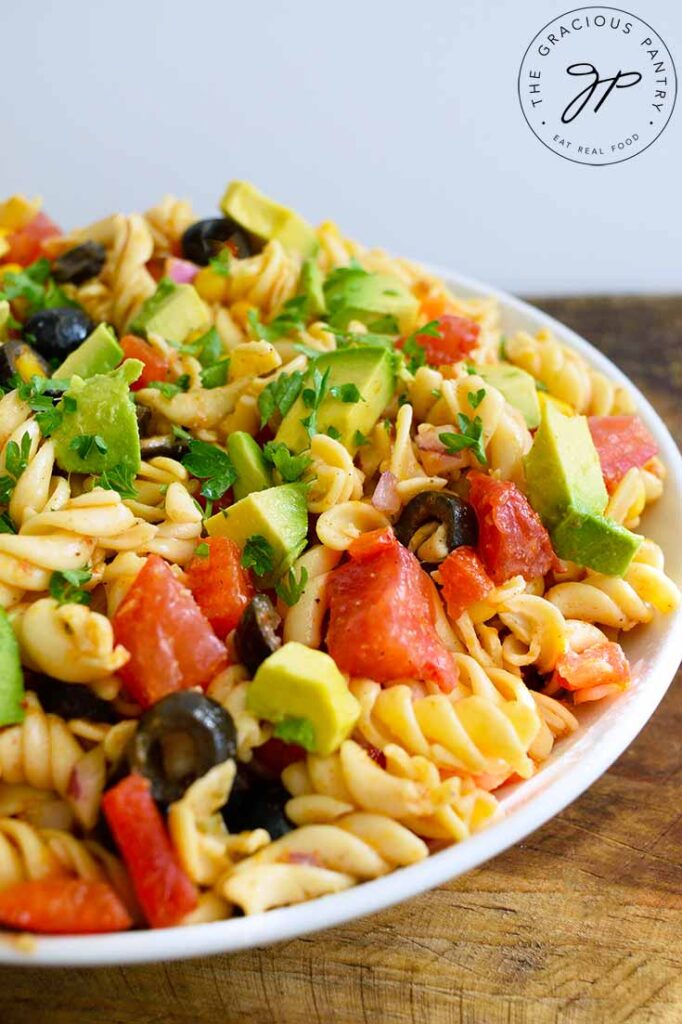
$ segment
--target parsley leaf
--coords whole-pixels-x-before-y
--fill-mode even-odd
[[[273,736],[287,743],[296,744],[313,753],[316,748],[315,733],[314,726],[309,718],[299,718],[287,716],[274,725]]]
[[[353,444],[358,447],[364,446],[369,442],[369,438],[360,431],[361,430],[356,430],[353,436]]]
[[[478,408],[478,407],[486,396],[486,391],[484,387],[475,392],[470,392],[467,397],[469,403],[474,410]]]
[[[263,576],[271,572],[274,564],[274,553],[272,547],[266,538],[261,535],[256,534],[248,539],[242,553],[241,564],[244,568],[253,568],[256,575]]]
[[[159,390],[166,399],[171,399],[177,394],[188,391],[190,379],[188,374],[183,374],[174,382],[153,381],[146,385],[149,388]]]
[[[487,465],[487,459],[483,442],[483,425],[480,417],[476,416],[472,422],[465,414],[457,413],[457,422],[461,433],[457,434],[446,432],[440,433],[439,437],[449,452],[455,454],[466,448],[471,449],[481,465]]]
[[[208,544],[205,542],[201,542],[195,549],[194,554],[195,556],[203,559],[208,557],[210,553],[210,549]]]
[[[172,427],[172,432],[175,437],[181,440],[192,440],[192,435],[184,428],[180,426],[173,424]]]
[[[547,386],[543,381],[539,380],[535,380],[535,387],[537,391],[542,392],[548,393],[549,390]]]
[[[27,303],[27,317],[46,308],[76,306],[50,277],[51,263],[45,258],[41,258],[21,271],[15,272],[6,272],[3,277],[0,298],[9,300],[22,299]]]
[[[201,382],[201,386],[206,389],[211,389],[226,385],[230,362],[229,358],[223,358],[203,368],[200,375]]]
[[[306,568],[302,565],[299,579],[297,581],[293,567],[291,568],[286,576],[281,578],[275,585],[275,589],[278,596],[282,601],[290,607],[296,604],[300,598],[307,583],[309,576]]]
[[[200,440],[189,439],[189,453],[181,460],[184,467],[194,476],[204,481],[201,490],[201,494],[212,501],[218,500],[235,482],[237,475],[229,455],[225,451],[214,445]]]
[[[6,512],[0,514],[0,533],[6,533],[16,534],[16,529],[8,513]]]
[[[317,432],[317,413],[327,393],[330,367],[322,375],[318,368],[314,367],[312,373],[311,387],[304,388],[302,392],[302,398],[305,406],[311,410],[310,414],[301,421],[310,438]]]
[[[70,603],[81,604],[89,604],[91,600],[91,594],[82,589],[82,585],[90,581],[92,577],[91,571],[87,569],[77,569],[73,570],[54,571],[50,577],[49,586],[50,595],[56,600],[59,605]]]
[[[506,347],[507,339],[506,335],[502,335],[500,338],[499,347],[499,358],[504,361],[504,360],[508,361],[508,355]]]
[[[69,448],[77,453],[81,459],[86,460],[93,452],[93,448],[98,453],[103,455],[107,453],[108,449],[108,443],[99,435],[93,435],[85,434],[73,438],[69,444]]]
[[[329,394],[342,402],[347,404],[356,403],[364,400],[356,384],[352,383],[347,383],[339,385],[335,385],[329,388]]]
[[[326,434],[330,437],[335,440],[339,440],[341,437],[341,433],[335,426],[331,425],[327,428]]]
[[[7,474],[0,476],[0,504],[8,504],[17,481],[27,467],[31,446],[31,435],[26,431],[22,436],[20,444],[15,441],[8,441],[5,458]]]
[[[264,457],[276,468],[286,483],[298,481],[313,460],[304,453],[297,455],[292,454],[285,443],[270,441],[263,448]]]
[[[34,375],[29,382],[16,381],[18,397],[27,403],[36,414],[36,420],[40,429],[44,436],[50,436],[61,423],[63,418],[63,412],[55,407],[54,401],[57,396],[67,390],[70,384],[68,380],[53,379]],[[72,411],[75,406],[75,398],[64,398],[64,411]]]
[[[139,496],[134,484],[135,474],[128,466],[117,466],[103,472],[99,477],[95,479],[94,484],[107,490],[113,490],[118,492],[123,499],[135,499]]]
[[[253,333],[258,339],[270,342],[276,341],[290,333],[301,330],[305,327],[307,311],[307,298],[304,294],[289,300],[284,304],[280,313],[267,324],[263,324],[260,320],[256,309],[250,309],[247,315],[247,319]]]
[[[440,338],[441,336],[439,321],[433,320],[418,329],[407,337],[402,346],[403,353],[408,357],[406,361],[407,367],[412,374],[416,373],[417,369],[426,364],[426,350],[424,346],[419,343],[418,338],[422,336]]]
[[[302,371],[294,371],[290,373],[281,373],[272,381],[268,384],[258,397],[258,406],[261,416],[261,427],[265,425],[277,410],[283,417],[289,411],[300,394],[304,375]]]
[[[229,277],[231,270],[232,253],[227,246],[219,251],[217,256],[209,260],[209,266],[213,273],[217,275],[225,278]]]
[[[203,366],[207,366],[218,360],[225,352],[223,345],[217,330],[215,327],[211,327],[208,331],[193,341],[180,346],[179,351],[184,354],[190,355],[198,358]]]

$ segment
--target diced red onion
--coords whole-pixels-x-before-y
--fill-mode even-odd
[[[192,283],[198,272],[199,267],[192,262],[170,256],[166,263],[166,275],[177,284]]]
[[[390,514],[393,514],[399,511],[401,502],[397,489],[397,481],[394,475],[389,471],[385,471],[380,477],[371,500],[374,507],[380,511]]]

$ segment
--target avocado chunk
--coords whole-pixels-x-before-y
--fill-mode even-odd
[[[141,334],[157,333],[168,341],[183,343],[190,334],[207,326],[209,319],[208,310],[192,284],[175,284],[168,279],[162,279],[153,295],[146,300],[130,328],[133,332]]]
[[[544,403],[541,420],[531,449],[524,462],[528,498],[547,526],[551,527],[563,519],[568,509],[599,514],[606,508],[608,497],[604,483],[598,454],[591,437],[586,418],[582,416],[565,416],[551,403]]]
[[[540,424],[540,404],[534,378],[524,370],[508,364],[501,363],[493,366],[476,366],[475,371],[482,379],[500,392],[508,403],[516,409],[521,412],[529,429],[535,429]]]
[[[4,609],[0,609],[0,727],[22,722],[25,715],[22,702],[24,698],[24,683],[18,644],[12,625]]]
[[[352,454],[358,447],[356,433],[369,434],[391,399],[395,387],[394,365],[391,352],[383,348],[357,347],[332,352],[315,359],[314,365],[322,375],[329,369],[327,394],[317,412],[318,433],[327,433],[331,427],[332,432]],[[310,446],[310,439],[302,422],[310,413],[300,395],[283,419],[275,439],[287,445],[290,450],[299,452]],[[331,394],[331,389],[345,384],[354,384],[359,391],[360,401],[345,402]]]
[[[418,300],[401,281],[391,275],[370,273],[358,266],[338,268],[328,275],[324,287],[324,293],[329,315],[329,321],[332,327],[345,329],[351,321],[357,320],[369,326],[381,318],[392,317],[397,321],[400,334],[409,334],[414,328],[419,308]]]
[[[106,374],[95,375],[85,380],[75,375],[57,408],[63,413],[61,424],[52,433],[57,464],[66,472],[97,474],[119,467],[136,474],[141,464],[140,445],[135,407],[128,385],[138,378],[144,367],[139,360],[130,359],[125,361],[118,369]]]
[[[234,498],[240,500],[255,491],[262,491],[272,486],[271,472],[259,446],[251,435],[243,431],[238,431],[229,435],[227,442],[228,452],[238,477],[233,486]]]
[[[304,261],[301,271],[298,287],[298,294],[305,298],[305,312],[311,316],[318,316],[326,314],[327,310],[323,287],[323,278],[321,270],[313,258],[309,258]]]
[[[313,228],[305,220],[292,210],[270,199],[248,182],[234,181],[229,184],[220,205],[223,212],[252,234],[264,240],[278,240],[288,252],[299,254],[304,259],[315,255],[320,247]]]
[[[59,379],[68,379],[75,375],[85,379],[98,374],[107,373],[115,368],[123,358],[123,350],[117,340],[113,329],[104,323],[100,323],[84,342],[69,355],[54,373],[55,377]]]
[[[552,544],[559,557],[590,568],[605,575],[620,576],[624,574],[644,538],[631,532],[614,521],[599,514],[570,509],[561,521],[551,531]]]
[[[288,642],[262,662],[247,692],[247,708],[259,717],[277,724],[310,723],[310,730],[300,727],[295,731],[300,739],[306,740],[306,746],[316,754],[326,756],[334,752],[351,733],[359,717],[361,706],[349,690],[345,679],[329,655],[296,642]]]
[[[304,489],[299,484],[286,484],[257,491],[253,491],[230,507],[217,513],[206,521],[206,528],[209,536],[226,536],[243,549],[248,540],[256,536],[263,537],[271,547],[273,556],[272,571],[261,578],[265,586],[271,585],[288,570],[307,543],[307,508]]]

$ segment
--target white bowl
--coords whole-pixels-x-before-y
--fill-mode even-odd
[[[0,940],[0,964],[83,966],[161,961],[236,951],[289,939],[375,912],[439,885],[484,863],[534,831],[572,802],[618,758],[650,718],[671,683],[682,654],[682,609],[670,616],[657,616],[652,624],[636,629],[623,643],[633,666],[634,684],[626,694],[580,711],[581,729],[562,742],[535,777],[507,790],[501,800],[504,815],[498,822],[472,838],[414,865],[336,895],[326,896],[306,904],[222,922],[180,928],[82,937],[42,937],[30,953],[22,952],[11,938]],[[682,546],[680,542],[682,499],[682,458],[667,429],[647,400],[610,361],[568,328],[520,300],[449,271],[433,268],[459,294],[496,297],[502,308],[504,330],[551,328],[558,338],[582,354],[592,366],[630,388],[635,395],[639,413],[656,439],[668,473],[664,497],[646,513],[643,530],[660,544],[665,552],[667,571],[678,584],[682,583]]]

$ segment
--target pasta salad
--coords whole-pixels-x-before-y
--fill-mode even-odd
[[[580,727],[581,705],[614,697],[629,687],[632,673],[618,637],[679,605],[679,591],[665,573],[663,551],[639,529],[646,507],[662,494],[666,468],[628,393],[546,332],[502,334],[496,301],[459,297],[423,267],[349,241],[329,221],[314,229],[299,215],[238,180],[227,187],[218,216],[200,219],[188,203],[169,197],[144,214],[119,214],[64,234],[34,200],[14,195],[0,207],[0,927],[39,933],[84,934],[215,921],[323,897],[411,864],[480,830],[499,813],[498,789],[536,774],[557,743]]]

